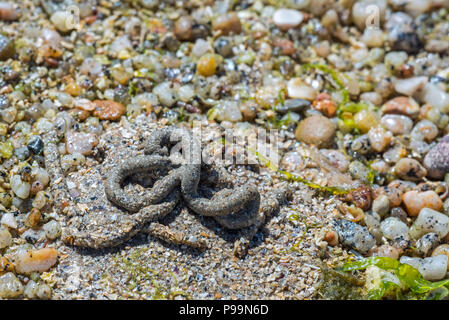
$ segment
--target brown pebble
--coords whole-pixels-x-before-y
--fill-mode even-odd
[[[356,206],[361,209],[365,211],[370,209],[372,202],[372,188],[369,186],[363,185],[352,191],[347,195],[347,200],[351,202]]]
[[[14,271],[14,264],[5,257],[1,257],[0,260],[0,274],[2,274],[5,272],[10,272]]]
[[[121,116],[125,113],[126,109],[122,104],[114,101],[108,100],[94,100],[93,102],[96,106],[95,111],[94,109],[93,115],[97,117],[101,120],[110,120],[114,121],[119,120]]]
[[[336,129],[334,124],[326,117],[319,115],[315,115],[302,120],[299,124],[295,132],[295,136],[297,140],[320,147],[326,147],[332,144],[335,134]]]
[[[427,170],[421,165],[419,161],[409,158],[403,158],[398,161],[394,167],[394,173],[400,178],[404,180],[411,181],[419,181],[427,175]]]
[[[237,15],[237,14],[233,12],[231,13],[226,13],[217,17],[212,23],[212,26],[214,30],[220,30],[222,33],[222,35],[228,35],[231,33],[237,34],[241,32],[241,28],[242,28],[240,20]]]
[[[192,17],[190,16],[184,16],[179,18],[176,22],[174,26],[174,33],[177,39],[186,41],[188,40],[192,40],[193,36],[193,32],[192,29],[194,22]]]
[[[384,114],[399,114],[414,118],[419,115],[420,109],[419,105],[414,99],[410,97],[400,96],[401,97],[396,97],[388,101],[383,105],[381,109]]]
[[[443,203],[441,199],[436,192],[431,190],[423,192],[419,192],[414,190],[406,192],[402,197],[404,204],[407,210],[409,216],[417,216],[422,208],[429,208],[433,209],[437,211],[441,211],[443,207]]]
[[[412,65],[408,64],[402,64],[402,65],[398,67],[395,71],[396,78],[397,77],[402,78],[408,78],[413,76],[414,74],[414,68]]]
[[[328,231],[325,235],[323,239],[325,241],[326,241],[329,245],[334,246],[338,245],[338,234],[334,231]]]
[[[33,228],[37,226],[39,222],[41,217],[41,213],[39,209],[35,208],[34,207],[26,217],[25,224],[28,227]]]

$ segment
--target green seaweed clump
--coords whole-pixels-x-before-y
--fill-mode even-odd
[[[361,260],[348,262],[336,270],[343,272],[348,272],[356,270],[363,270],[373,266],[383,270],[392,272],[399,282],[385,280],[381,280],[376,287],[370,290],[367,295],[368,299],[378,300],[387,297],[395,297],[396,299],[407,300],[439,300],[445,298],[449,295],[449,279],[433,282],[424,279],[418,270],[407,264],[404,264],[392,258],[386,257],[370,257]]]
[[[317,290],[317,298],[328,300],[361,300],[365,299],[364,291],[363,289],[364,281],[352,275],[329,268],[324,262],[321,267],[321,280]]]

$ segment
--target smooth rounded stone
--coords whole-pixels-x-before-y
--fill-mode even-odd
[[[306,108],[311,106],[311,102],[307,100],[303,99],[286,99],[282,105],[277,105],[275,111],[281,114],[286,114],[289,112],[300,112]]]
[[[435,179],[443,179],[446,173],[449,173],[449,135],[444,136],[440,142],[429,151],[426,155],[423,162],[424,166],[427,170],[428,177]]]
[[[381,119],[381,123],[383,127],[390,131],[395,135],[400,135],[407,134],[411,131],[413,126],[413,122],[409,117],[402,115],[390,114],[386,114],[388,115],[384,115]]]
[[[409,232],[410,236],[414,239],[418,239],[423,235],[430,232],[436,233],[440,238],[444,237],[448,234],[449,230],[449,217],[439,212],[429,208],[423,208],[420,212],[417,218],[411,227]]]
[[[7,21],[13,21],[18,19],[20,15],[18,10],[16,9],[15,8],[12,3],[6,2],[0,2],[0,20]]]
[[[370,165],[372,169],[380,173],[381,174],[387,174],[390,170],[391,168],[384,160],[380,159],[375,159]]]
[[[55,265],[58,259],[58,250],[51,248],[42,248],[44,249],[33,250],[25,252],[21,252],[17,254],[14,260],[15,268],[18,273],[24,274],[28,274],[32,272],[44,272],[50,269],[54,265]]]
[[[95,134],[81,132],[69,131],[66,135],[66,149],[69,154],[74,154],[79,153],[83,155],[90,155],[92,152],[94,147],[98,144],[98,140]]]
[[[23,292],[24,288],[22,284],[18,278],[11,272],[8,272],[1,276],[0,277],[0,297],[6,299],[16,298],[20,296]]]
[[[243,117],[236,101],[226,100],[222,101],[215,107],[217,111],[217,120],[222,121],[238,122],[242,120]]]
[[[48,173],[45,169],[38,167],[33,167],[31,174],[34,180],[40,182],[44,187],[47,186],[50,180],[49,174]]]
[[[20,198],[23,199],[27,199],[30,193],[31,185],[30,183],[23,181],[22,180],[20,175],[14,175],[10,180],[11,188],[15,195]]]
[[[408,264],[418,270],[425,280],[434,281],[443,279],[446,275],[447,268],[448,264],[448,257],[445,255],[437,255],[439,256],[429,257],[423,259],[404,256],[400,257],[400,262],[404,264]]]
[[[23,294],[26,298],[31,299],[35,299],[37,296],[37,291],[39,286],[35,281],[31,280],[26,284]]]
[[[299,11],[297,10],[281,8],[281,9],[276,10],[273,16],[273,21],[280,29],[284,30],[288,30],[288,29],[297,27],[302,22],[304,18],[303,14]]]
[[[424,119],[424,120],[419,121],[414,127],[411,132],[411,137],[416,140],[425,140],[429,142],[433,141],[438,135],[439,131],[437,126],[432,122],[428,120]]]
[[[373,235],[369,232],[367,228],[353,222],[346,220],[335,220],[333,223],[333,227],[338,234],[340,243],[345,246],[352,248],[361,253],[365,253],[369,250],[376,245],[376,241]]]
[[[288,81],[287,86],[287,92],[289,97],[295,99],[302,99],[312,101],[316,99],[317,93],[315,89],[308,85],[304,83],[302,79],[300,78],[293,78]]]
[[[396,248],[392,246],[385,244],[380,246],[370,249],[368,253],[370,256],[383,257],[387,257],[392,258],[397,260],[399,257],[399,250]]]
[[[386,37],[384,33],[381,29],[372,28],[368,28],[366,29],[365,29],[363,34],[361,38],[361,41],[371,48],[382,47]]]
[[[0,224],[9,228],[13,229],[17,229],[18,225],[13,213],[11,212],[10,212],[3,214],[3,215],[0,221]]]
[[[101,120],[109,120],[114,121],[119,120],[126,110],[125,106],[121,103],[110,100],[94,100],[93,103],[95,106],[95,110],[93,111],[93,115]]]
[[[381,195],[374,199],[374,200],[372,204],[372,210],[377,213],[382,217],[386,215],[389,211],[390,207],[389,199],[387,195]]]
[[[190,16],[182,16],[175,22],[174,29],[174,33],[177,39],[180,40],[192,40],[193,36],[193,32],[192,30],[194,23],[194,19]]]
[[[301,141],[306,143],[315,145],[320,148],[330,146],[333,142],[335,136],[336,128],[332,121],[326,117],[319,115],[315,115],[306,118],[299,123],[297,128],[295,132],[295,136],[298,141]]]
[[[389,145],[391,141],[393,136],[391,132],[384,129],[380,127],[374,127],[376,128],[371,128],[368,132],[368,136],[370,144],[372,149],[377,152],[381,152],[385,150]]]
[[[403,222],[407,224],[408,224],[407,218],[408,218],[407,212],[403,209],[400,207],[396,207],[391,209],[390,214],[391,217],[395,217],[399,219]]]
[[[366,27],[379,28],[381,23],[384,19],[387,6],[387,0],[363,0],[355,3],[352,7],[352,18],[354,23],[360,30],[364,30]],[[376,21],[376,16],[377,14],[378,21]],[[379,25],[375,24],[379,23]]]
[[[415,76],[417,77],[412,77],[410,78],[397,80],[395,84],[395,90],[399,93],[408,96],[412,96],[417,92],[425,87],[428,81],[428,78],[424,76]]]
[[[7,37],[3,35],[0,35],[0,61],[2,61],[6,60],[10,58],[15,54],[15,50],[14,43]]]
[[[121,35],[123,36],[116,37],[114,41],[111,44],[109,48],[109,52],[112,56],[116,57],[122,52],[133,49],[132,48],[132,44],[128,36],[129,35]]]
[[[430,105],[444,113],[449,113],[449,93],[445,92],[440,88],[436,85],[431,83],[427,83],[424,89],[422,98],[424,102]]]
[[[407,116],[413,118],[417,116],[419,112],[420,108],[417,102],[413,98],[409,97],[399,96],[401,97],[396,97],[388,101],[383,105],[381,109],[384,114],[399,114]]]
[[[51,221],[43,225],[43,229],[45,232],[46,237],[50,240],[53,240],[61,236],[62,230],[60,223],[54,220]]]
[[[400,178],[407,181],[413,181],[417,182],[427,175],[427,170],[422,166],[420,162],[414,159],[408,158],[401,158],[394,167],[394,173]]]
[[[0,227],[0,249],[6,248],[12,244],[12,237],[10,233],[6,228],[2,227]]]
[[[419,252],[425,256],[427,256],[439,243],[439,236],[435,233],[428,233],[424,235],[417,241],[416,246]]]
[[[232,39],[227,37],[219,37],[219,38],[215,40],[214,45],[215,52],[222,56],[226,58],[229,58],[233,56],[233,48]]]
[[[423,208],[430,208],[440,212],[443,207],[443,203],[441,199],[437,193],[431,190],[422,192],[419,192],[415,190],[405,192],[402,196],[403,202],[407,210],[409,216],[416,216],[420,213]]]
[[[399,219],[394,217],[389,217],[387,218],[381,222],[381,226],[380,227],[384,237],[390,240],[401,239],[407,240],[408,239],[408,235],[409,229],[407,225]]]
[[[241,22],[236,13],[234,12],[230,12],[217,16],[212,22],[212,26],[213,30],[220,30],[223,36],[224,35],[228,35],[232,33],[237,34],[241,33],[242,27]]]
[[[75,25],[76,18],[71,12],[67,11],[57,11],[50,16],[50,20],[59,32],[64,32],[64,33],[72,30],[76,28],[76,23]]]
[[[433,251],[431,255],[432,257],[441,255],[445,255],[449,257],[449,244],[440,244],[442,245],[437,246]],[[448,268],[449,270],[449,266],[448,264]]]

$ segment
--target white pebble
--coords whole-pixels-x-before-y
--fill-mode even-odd
[[[76,28],[76,23],[75,25],[76,18],[73,14],[68,11],[57,11],[51,16],[50,20],[57,29],[62,32],[67,32]]]
[[[30,183],[22,181],[20,175],[14,175],[11,179],[10,181],[12,190],[16,196],[22,199],[27,199],[30,193],[31,186]]]
[[[237,122],[242,120],[242,115],[238,106],[237,102],[233,101],[222,101],[216,106],[217,114],[217,120],[222,121],[224,121]]]
[[[422,208],[417,218],[411,228],[409,233],[412,238],[417,239],[426,233],[433,232],[437,234],[441,238],[447,235],[449,231],[449,217],[435,210],[428,208]]]
[[[396,81],[395,88],[396,92],[409,96],[413,96],[417,91],[423,88],[427,84],[428,78],[424,76],[416,76],[418,77],[413,77],[405,79],[401,79]]]
[[[12,237],[10,233],[6,228],[2,227],[0,227],[0,249],[8,247],[12,242]]]
[[[440,280],[444,278],[446,274],[448,263],[448,256],[444,255],[438,255],[438,256],[423,258],[425,259],[406,257],[408,256],[402,256],[400,260],[401,263],[408,264],[418,270],[424,279],[431,281]]]
[[[312,101],[315,100],[317,93],[313,88],[309,86],[304,83],[303,82],[301,78],[293,78],[288,81],[287,87],[288,97],[296,99],[296,98],[300,99],[304,99]]]
[[[13,273],[9,272],[0,277],[0,297],[8,299],[9,298],[15,298],[19,296],[23,293],[24,289],[22,284]]]
[[[154,87],[153,92],[159,99],[159,100],[163,106],[169,107],[173,106],[176,102],[176,93],[171,87],[171,82],[166,81],[168,82],[163,82]]]
[[[407,225],[399,219],[395,217],[390,217],[381,222],[381,230],[383,234],[386,238],[390,240],[399,239],[403,239],[407,240],[408,238],[408,233],[409,229]]]
[[[44,225],[43,228],[43,229],[45,232],[46,237],[50,240],[53,240],[61,236],[62,231],[60,223],[54,220],[52,220]]]
[[[3,215],[0,222],[0,224],[1,224],[8,227],[12,229],[17,229],[17,222],[15,218],[13,213],[9,212],[4,214]]]
[[[285,30],[296,27],[297,26],[302,22],[304,18],[302,13],[299,11],[291,9],[286,9],[282,8],[277,10],[276,10],[273,16],[273,20],[274,22],[280,29]]]
[[[423,94],[423,101],[429,104],[438,109],[442,112],[445,113],[449,113],[449,94],[440,89],[439,87],[434,84],[429,83],[425,86]]]

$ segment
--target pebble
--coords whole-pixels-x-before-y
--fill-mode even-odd
[[[154,87],[153,92],[157,97],[163,106],[170,107],[172,107],[176,102],[176,98],[177,98],[175,90],[174,91],[171,85],[171,82],[167,81],[159,84]]]
[[[431,255],[432,257],[441,255],[445,255],[449,257],[449,244],[442,244],[438,246],[433,250],[433,251]],[[448,268],[449,270],[449,265]]]
[[[192,54],[196,57],[200,57],[208,53],[214,52],[209,42],[203,39],[197,39],[192,49]]]
[[[198,60],[197,65],[197,70],[200,75],[207,77],[214,75],[216,73],[219,66],[222,60],[220,56],[215,54],[205,54]]]
[[[389,212],[390,208],[390,202],[388,196],[387,196],[383,194],[379,196],[373,201],[372,208],[372,210],[377,213],[382,217],[386,215]]]
[[[276,25],[278,27],[282,30],[286,31],[286,30],[297,27],[304,20],[304,16],[301,12],[297,10],[281,8],[281,9],[276,10],[273,16],[273,21]]]
[[[180,40],[187,41],[192,40],[193,36],[193,33],[192,28],[194,24],[193,18],[190,16],[181,16],[176,22],[174,26],[174,33],[177,39]]]
[[[6,2],[0,2],[0,20],[7,21],[13,21],[18,19],[20,15],[18,11],[18,10],[15,9],[12,3]]]
[[[57,11],[50,16],[50,20],[56,28],[58,31],[63,32],[63,33],[68,32],[76,28],[76,23],[75,25],[76,18],[71,12],[67,11]]]
[[[381,230],[385,238],[390,239],[388,240],[402,239],[407,240],[408,238],[408,233],[409,229],[407,225],[399,219],[394,217],[389,217],[387,218],[381,222]]]
[[[439,131],[437,126],[432,122],[428,120],[424,119],[424,120],[419,121],[414,127],[411,133],[411,137],[416,140],[420,141],[425,140],[429,142],[433,141],[438,135]]]
[[[420,213],[423,208],[430,208],[439,211],[443,208],[443,203],[441,199],[436,192],[431,190],[422,192],[415,191],[415,190],[405,192],[402,196],[403,202],[407,210],[408,215],[412,217],[416,216]]]
[[[237,34],[241,32],[242,27],[241,22],[236,13],[232,12],[230,13],[226,13],[219,16],[212,21],[212,26],[213,30],[220,30],[223,36],[224,35],[228,35],[232,33]]]
[[[383,257],[387,257],[392,258],[397,260],[399,257],[399,250],[396,248],[392,246],[385,244],[380,246],[370,249],[368,253],[370,256]]]
[[[389,145],[391,141],[393,136],[391,132],[384,129],[380,127],[374,127],[376,128],[371,128],[368,132],[368,138],[372,149],[377,152],[383,152]]]
[[[7,212],[9,213],[4,213],[0,221],[0,224],[9,228],[13,229],[17,229],[17,222],[12,212]]]
[[[343,245],[352,248],[361,253],[365,253],[376,245],[376,241],[373,235],[369,232],[367,228],[353,222],[346,220],[336,220],[333,225],[335,230],[338,234],[339,240]]]
[[[295,132],[295,136],[298,141],[301,141],[306,143],[315,145],[320,148],[330,146],[334,139],[336,128],[334,124],[326,117],[319,115],[315,115],[306,118],[299,123],[297,128]]]
[[[83,155],[88,155],[92,153],[93,149],[98,143],[98,139],[94,134],[81,132],[69,131],[66,135],[66,149],[69,154],[79,153]]]
[[[20,175],[15,175],[11,177],[10,181],[12,190],[16,196],[22,199],[27,199],[30,193],[31,185],[30,183],[23,181]]]
[[[383,127],[390,131],[395,135],[400,135],[407,134],[411,132],[413,126],[413,122],[409,117],[402,115],[390,114],[386,114],[388,115],[384,115],[381,119],[381,123]]]
[[[417,92],[423,88],[424,88],[428,80],[428,78],[424,76],[418,76],[416,77],[412,77],[410,78],[397,80],[395,84],[395,90],[399,93],[408,96],[412,96]],[[403,97],[398,97],[401,98]]]
[[[311,87],[305,84],[301,78],[293,78],[288,81],[287,85],[287,89],[288,95],[290,98],[297,99],[302,99],[312,101],[314,101],[317,95],[317,92]]]
[[[423,96],[422,98],[424,102],[430,105],[444,113],[449,113],[449,93],[444,91],[435,84],[427,83],[423,91]]]
[[[53,240],[61,236],[62,230],[60,223],[54,220],[51,221],[43,225],[43,229],[45,232],[46,237],[50,240]]]
[[[427,170],[428,176],[433,179],[443,179],[445,174],[449,172],[449,135],[447,135],[441,139],[439,143],[430,150],[426,155],[423,162],[424,166]]]
[[[377,127],[380,121],[379,116],[376,112],[369,110],[361,110],[354,115],[354,122],[358,129],[363,133],[368,133],[371,128],[376,127]]]
[[[55,265],[58,259],[58,250],[51,248],[42,248],[44,249],[33,250],[25,252],[18,253],[15,259],[15,267],[17,272],[21,274],[27,274],[33,272],[44,272],[51,268],[54,264]]]
[[[3,61],[8,59],[12,57],[15,53],[14,43],[7,37],[3,35],[0,35],[0,61]]]
[[[93,102],[96,106],[94,112],[93,110],[93,115],[97,117],[101,120],[109,120],[114,121],[119,120],[121,116],[125,113],[126,109],[121,103],[109,100],[94,100]]]
[[[437,234],[441,238],[445,237],[449,231],[449,217],[439,212],[429,208],[423,208],[420,212],[417,218],[414,222],[410,229],[409,233],[412,238],[417,239],[426,233],[433,232]]]
[[[276,112],[280,113],[281,114],[286,114],[289,112],[300,112],[311,105],[310,101],[303,99],[286,99],[283,104],[276,107]]]
[[[39,209],[35,208],[34,207],[26,217],[25,220],[25,225],[30,228],[33,228],[37,226],[39,222],[41,217],[41,213]]]
[[[392,99],[388,101],[383,105],[381,109],[383,113],[388,114],[399,114],[404,115],[410,117],[416,117],[419,113],[420,108],[417,102],[413,98],[409,97],[400,96]]]
[[[429,252],[431,252],[439,243],[439,236],[435,233],[430,233],[423,235],[416,243],[416,247],[420,253],[424,255],[425,256],[427,256]]]
[[[6,248],[12,244],[12,237],[10,233],[6,228],[2,227],[0,227],[0,249]]]
[[[27,148],[33,153],[38,155],[42,153],[44,147],[44,143],[40,136],[33,136],[29,141],[27,145]]]
[[[403,256],[399,259],[401,263],[408,264],[418,270],[425,280],[433,281],[440,280],[444,278],[446,274],[448,263],[448,257],[445,255],[439,255],[437,256],[429,257],[422,259],[418,258],[414,258]]]
[[[224,121],[237,122],[242,120],[242,115],[237,102],[228,100],[223,100],[225,101],[222,101],[215,107],[217,111],[217,120],[222,121]]]
[[[422,166],[420,162],[414,159],[408,158],[403,158],[398,161],[394,167],[394,173],[400,178],[407,181],[413,181],[417,182],[427,175],[427,170]]]
[[[18,278],[11,272],[8,272],[1,276],[0,277],[0,297],[5,299],[16,298],[20,296],[23,292],[24,288],[22,284]]]

